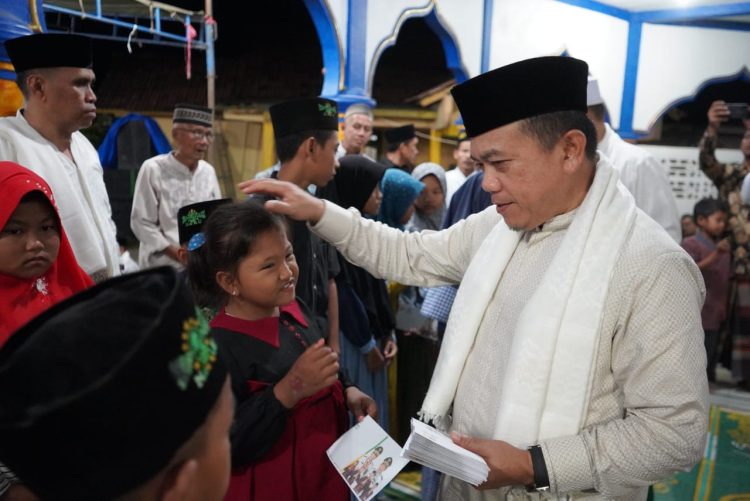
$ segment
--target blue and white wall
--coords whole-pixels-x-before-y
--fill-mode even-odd
[[[400,28],[408,18],[423,17],[441,41],[446,54],[446,63],[459,82],[493,68],[530,57],[565,54],[588,61],[592,76],[598,78],[614,126],[622,135],[633,137],[648,130],[665,110],[681,100],[688,99],[704,86],[718,80],[735,78],[750,68],[750,25],[711,20],[722,16],[750,14],[750,2],[723,3],[700,7],[655,11],[630,12],[591,0],[305,0],[323,45],[325,75],[322,95],[335,98],[342,104],[371,100],[374,73],[383,51],[395,43]]]

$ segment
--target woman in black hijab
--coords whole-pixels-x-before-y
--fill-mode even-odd
[[[384,281],[374,277],[363,269],[348,262],[339,254],[341,272],[336,279],[338,292],[340,324],[341,364],[348,372],[351,379],[361,390],[373,396],[378,406],[378,422],[384,429],[388,429],[388,399],[387,366],[397,352],[393,330],[395,323]],[[339,159],[340,166],[333,180],[319,192],[319,197],[345,208],[353,207],[365,215],[376,216],[382,197],[378,186],[386,170],[383,166],[361,155],[347,155]]]

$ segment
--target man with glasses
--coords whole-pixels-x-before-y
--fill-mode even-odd
[[[211,111],[207,108],[188,104],[178,104],[174,109],[172,135],[175,150],[147,159],[140,168],[135,186],[131,220],[131,228],[140,242],[139,251],[139,264],[141,268],[168,265],[181,267],[178,255],[179,245],[177,213],[181,206],[221,198],[221,194],[214,168],[203,159],[213,139]]]

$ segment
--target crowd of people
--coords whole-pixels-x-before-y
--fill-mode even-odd
[[[714,155],[719,127],[730,115],[724,102],[713,103],[700,147],[700,167],[717,186],[720,198],[701,200],[694,208],[695,234],[681,240],[679,217],[666,173],[652,156],[619,138],[605,120],[606,107],[585,62],[567,56],[523,60],[470,79],[451,90],[467,134],[456,141],[454,169],[417,161],[419,140],[413,124],[386,131],[386,156],[380,163],[364,154],[374,126],[372,109],[361,103],[344,109],[340,141],[338,103],[325,98],[301,98],[270,106],[278,163],[239,186],[247,199],[222,198],[214,169],[204,158],[213,138],[211,110],[191,104],[176,105],[172,123],[173,151],[146,160],[138,172],[130,223],[139,241],[137,267],[119,244],[96,150],[81,133],[96,117],[91,39],[79,35],[33,34],[5,42],[25,100],[16,117],[0,118],[0,499],[136,499],[185,500],[350,499],[348,481],[360,495],[369,496],[390,464],[354,463],[346,479],[326,460],[326,449],[353,424],[369,415],[403,444],[414,415],[448,433],[457,444],[482,456],[490,467],[489,479],[478,488],[424,468],[423,499],[466,500],[522,499],[539,494],[586,499],[645,499],[648,485],[694,465],[703,453],[708,423],[708,383],[729,339],[732,371],[742,387],[750,390],[750,245],[748,228],[750,128],[741,143],[744,164],[721,164]]]

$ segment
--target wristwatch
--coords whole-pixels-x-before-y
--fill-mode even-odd
[[[548,473],[542,450],[539,445],[534,445],[528,448],[531,457],[533,472],[533,484],[525,486],[528,492],[542,492],[550,490],[550,485]]]

